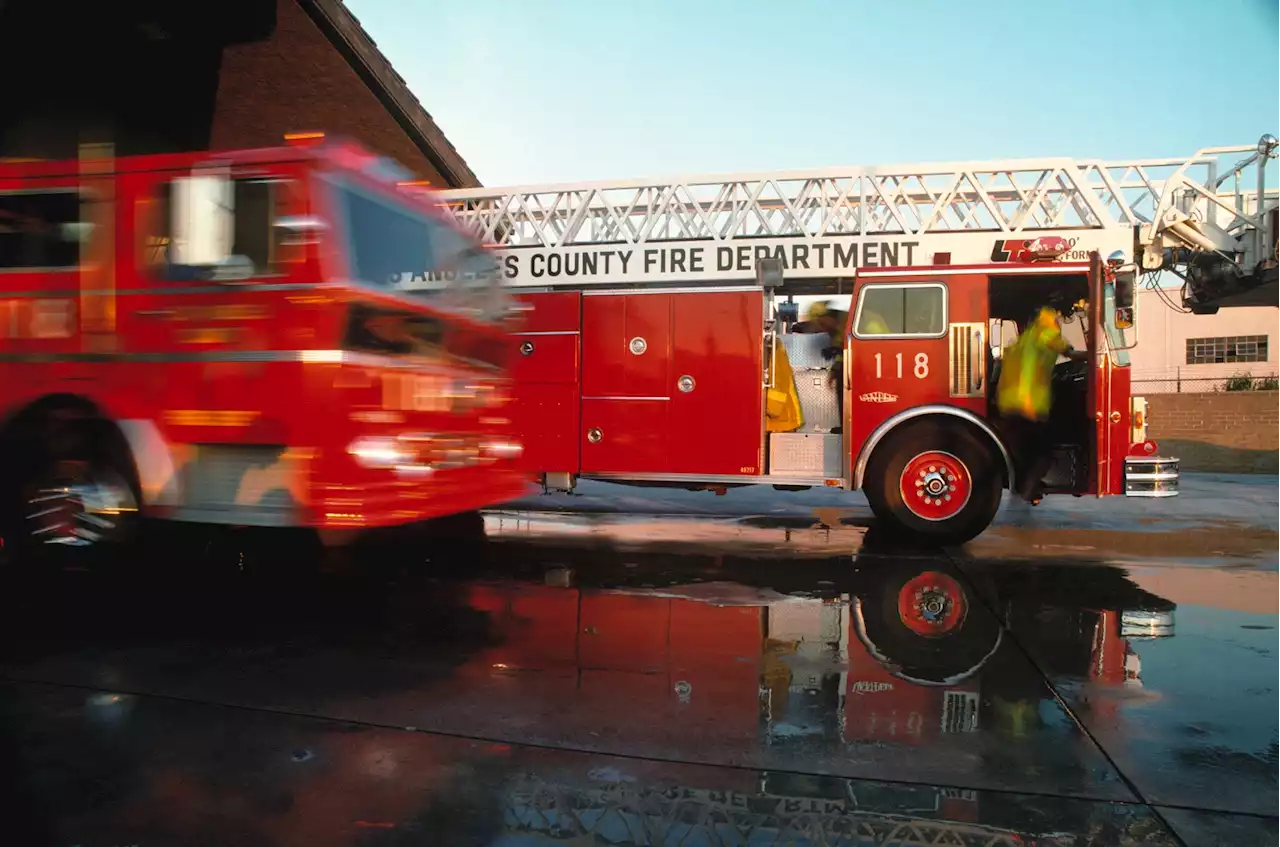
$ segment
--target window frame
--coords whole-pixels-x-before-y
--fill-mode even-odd
[[[1270,335],[1263,333],[1246,335],[1220,336],[1211,336],[1188,338],[1184,339],[1184,366],[1195,367],[1235,364],[1260,364],[1270,362]],[[1191,361],[1194,345],[1198,342],[1211,344],[1215,350],[1218,342],[1222,342],[1223,361]],[[1258,357],[1242,359],[1237,354],[1235,359],[1228,358],[1228,349],[1232,347],[1232,342],[1238,345],[1240,341],[1248,339],[1254,344]]]
[[[66,186],[46,186],[26,188],[0,188],[0,196],[69,194],[77,196],[79,213],[75,222],[79,225],[90,225],[88,240],[82,238],[77,245],[75,265],[66,265],[0,266],[0,274],[64,273],[78,270],[84,266],[86,249],[92,244],[94,220],[87,220],[84,211],[86,204],[96,202],[96,194],[85,186]]]
[[[370,188],[361,180],[341,171],[327,171],[319,174],[333,218],[341,233],[339,237],[344,243],[347,269],[346,282],[359,289],[381,295],[402,298],[440,314],[464,319],[491,326],[501,323],[501,316],[485,314],[483,310],[471,310],[459,307],[450,300],[462,282],[459,278],[434,288],[404,288],[403,281],[380,287],[375,281],[361,279],[351,266],[352,257],[356,256],[354,228],[351,224],[348,205],[340,193],[347,190],[357,193],[366,199],[419,218],[427,228],[434,227],[449,228],[449,221],[436,219],[429,211],[416,208],[411,199],[398,197],[402,202],[398,204],[393,202],[377,188]],[[501,268],[497,267],[488,291],[483,292],[486,297],[502,293]],[[436,244],[433,235],[429,244],[431,264],[438,267],[435,257]],[[476,293],[479,289],[468,289],[469,293]]]
[[[145,231],[146,226],[156,222],[164,227],[165,241],[162,251],[166,251],[172,237],[172,202],[166,202],[166,194],[174,181],[186,175],[178,171],[153,182],[142,191],[145,199],[155,202],[159,208],[158,221],[150,222],[144,220],[144,204],[134,203],[134,210],[138,272],[144,277],[161,282],[179,285],[195,284],[201,281],[174,278],[167,273],[172,266],[167,260],[167,252],[162,252],[160,262],[149,262],[149,251],[153,248],[146,243],[153,234]],[[234,187],[234,183],[265,183],[271,186],[268,194],[271,217],[268,239],[268,268],[256,268],[250,280],[278,280],[290,276],[289,270],[279,267],[278,253],[280,248],[275,231],[275,222],[282,217],[279,213],[279,185],[301,185],[303,181],[292,175],[268,173],[236,176],[229,177]]]
[[[852,336],[860,340],[901,340],[946,338],[949,331],[949,288],[946,280],[922,282],[868,282],[859,287],[852,324],[850,331]],[[859,328],[866,300],[866,292],[870,289],[931,289],[939,289],[942,293],[942,326],[940,331],[925,333],[893,333],[865,335],[860,333]]]

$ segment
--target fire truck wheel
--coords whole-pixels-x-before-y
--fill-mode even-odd
[[[886,528],[917,541],[940,545],[964,544],[988,528],[999,507],[1003,490],[999,468],[991,449],[967,425],[944,422],[923,422],[892,433],[873,455],[864,487],[870,507]]]
[[[19,566],[102,566],[126,556],[127,544],[135,539],[139,514],[138,489],[127,450],[116,429],[104,420],[72,414],[52,414],[44,421],[42,429],[8,445],[8,483],[3,490],[0,511],[0,531],[9,563]]]

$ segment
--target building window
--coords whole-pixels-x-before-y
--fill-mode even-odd
[[[1191,338],[1186,340],[1186,364],[1193,365],[1231,363],[1264,362],[1268,361],[1268,336],[1264,335],[1206,338]]]
[[[870,284],[863,286],[860,294],[855,321],[855,334],[859,337],[938,337],[945,334],[947,325],[946,288],[941,283],[923,284]]]

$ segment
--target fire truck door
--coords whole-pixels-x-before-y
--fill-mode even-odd
[[[1088,333],[1089,371],[1087,389],[1087,409],[1092,410],[1094,420],[1092,428],[1087,428],[1089,437],[1085,446],[1088,458],[1089,476],[1086,491],[1101,496],[1109,494],[1110,436],[1114,428],[1111,424],[1112,414],[1120,411],[1112,408],[1109,364],[1106,360],[1106,347],[1102,323],[1104,312],[1103,304],[1105,276],[1101,256],[1095,252],[1090,259],[1088,310]]]
[[[714,292],[594,293],[583,296],[582,361],[582,472],[665,476],[675,474],[758,475],[762,437],[762,291],[754,290]]]
[[[978,274],[909,277],[881,276],[872,273],[861,275],[853,306],[848,371],[850,375],[848,419],[850,423],[848,442],[855,453],[882,421],[913,406],[943,403],[967,409],[983,417],[986,413],[986,346],[987,312],[985,276]]]

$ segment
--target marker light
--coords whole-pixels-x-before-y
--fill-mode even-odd
[[[1032,240],[1027,243],[1025,251],[1033,257],[1033,261],[1040,261],[1056,259],[1068,252],[1071,248],[1070,242],[1066,239],[1058,236],[1044,236]]]
[[[325,136],[324,132],[295,132],[285,134],[284,139],[287,144],[300,147],[313,146],[320,143],[324,140]]]

